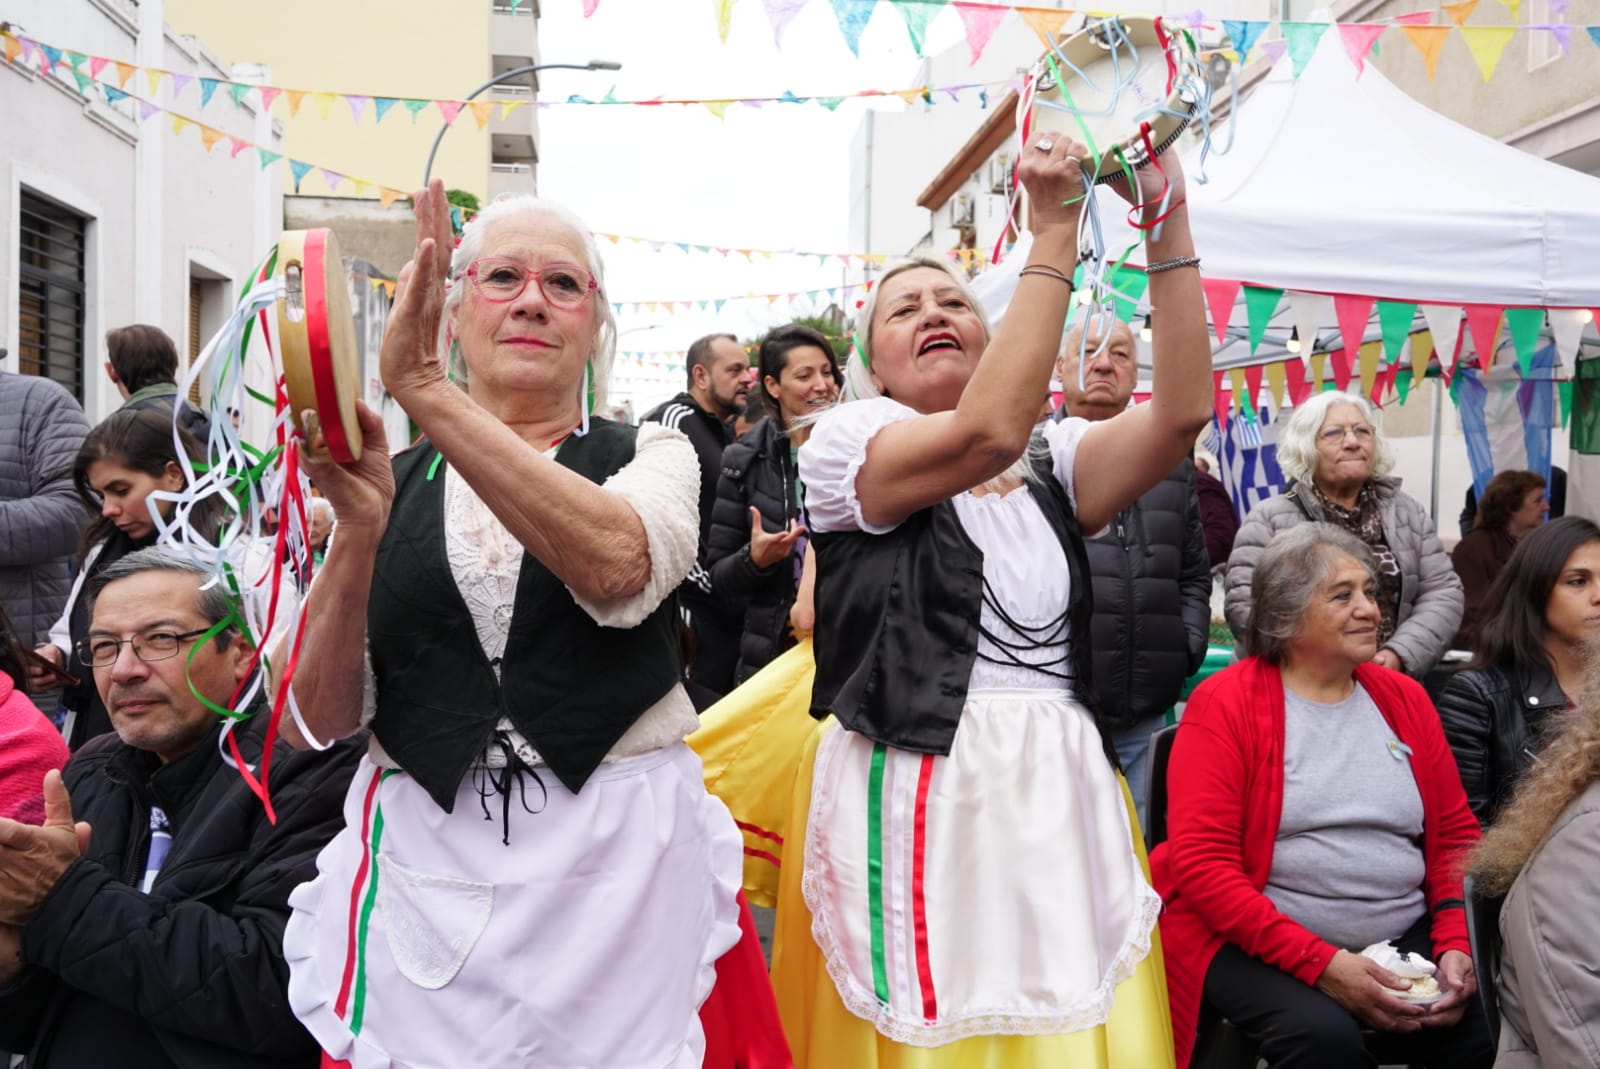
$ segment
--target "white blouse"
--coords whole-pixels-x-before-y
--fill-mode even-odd
[[[1070,589],[1067,562],[1059,541],[1026,483],[1006,494],[961,492],[951,500],[963,529],[982,553],[985,585],[1005,612],[1023,627],[1038,627],[1058,618],[1068,608]],[[886,534],[898,525],[872,525],[863,517],[855,483],[873,436],[887,424],[918,417],[920,413],[887,397],[842,404],[824,414],[799,452],[799,471],[806,488],[806,504],[811,528],[818,532],[861,531],[873,534]],[[978,656],[968,685],[972,690],[989,688],[1071,690],[1070,684],[1040,671],[985,659],[1005,656],[988,637],[980,636]],[[1055,475],[1073,501],[1073,469],[1077,447],[1089,422],[1074,418],[1047,425],[1044,433],[1052,454]],[[1009,641],[1022,638],[986,601],[979,616],[982,628]],[[1022,653],[1023,660],[1050,662],[1059,671],[1069,633],[1064,627],[1051,647]]]
[[[630,628],[638,625],[677,589],[696,561],[699,533],[699,463],[691,443],[681,432],[653,422],[639,426],[634,458],[602,485],[623,498],[641,519],[647,535],[651,567],[644,589],[632,596],[603,601],[589,600],[572,591],[575,602],[602,627]],[[447,557],[454,580],[474,620],[480,643],[497,674],[508,636],[524,548],[459,474],[445,465],[445,524]],[[681,740],[698,726],[698,717],[684,688],[678,684],[641,715],[603,759],[608,762],[651,752]],[[496,727],[508,732],[519,758],[530,764],[544,763],[533,747],[503,718]],[[369,662],[364,722],[375,713],[375,687]],[[373,755],[380,764],[393,765],[373,739]]]

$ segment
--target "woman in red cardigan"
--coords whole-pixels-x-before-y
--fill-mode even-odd
[[[1261,1055],[1272,1068],[1377,1066],[1361,1040],[1362,1026],[1398,1034],[1410,1064],[1461,1069],[1489,1066],[1494,1052],[1476,998],[1458,867],[1479,834],[1436,713],[1420,684],[1372,662],[1378,619],[1369,551],[1358,539],[1327,524],[1305,524],[1281,533],[1263,554],[1253,577],[1249,657],[1203,683],[1189,700],[1169,764],[1169,839],[1150,856],[1154,882],[1165,903],[1161,926],[1179,1068],[1189,1065],[1200,1017],[1220,1014],[1261,1044]],[[1427,1004],[1406,995],[1411,984],[1359,952],[1384,941],[1437,962],[1440,996]]]

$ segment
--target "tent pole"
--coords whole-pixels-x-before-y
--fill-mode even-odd
[[[1430,515],[1437,531],[1439,514],[1439,482],[1440,478],[1443,384],[1442,378],[1431,380],[1433,398],[1431,421],[1432,456],[1430,495]]]

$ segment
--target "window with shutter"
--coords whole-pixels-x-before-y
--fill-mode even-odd
[[[17,337],[20,372],[51,378],[66,387],[82,403],[84,399],[86,279],[85,274],[87,218],[24,188],[20,193],[19,314]]]

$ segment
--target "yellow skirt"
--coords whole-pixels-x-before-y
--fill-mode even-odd
[[[778,909],[771,972],[783,1025],[799,1069],[1172,1069],[1175,1057],[1158,933],[1152,932],[1150,951],[1117,987],[1106,1024],[1061,1035],[973,1035],[934,1048],[903,1045],[881,1034],[872,1023],[847,1009],[813,936],[813,918],[802,891],[807,820],[812,796],[813,768],[819,741],[838,726],[829,720],[814,727],[799,760],[785,832],[785,862],[779,872]],[[1121,784],[1139,863],[1148,877],[1148,867],[1127,787]]]

